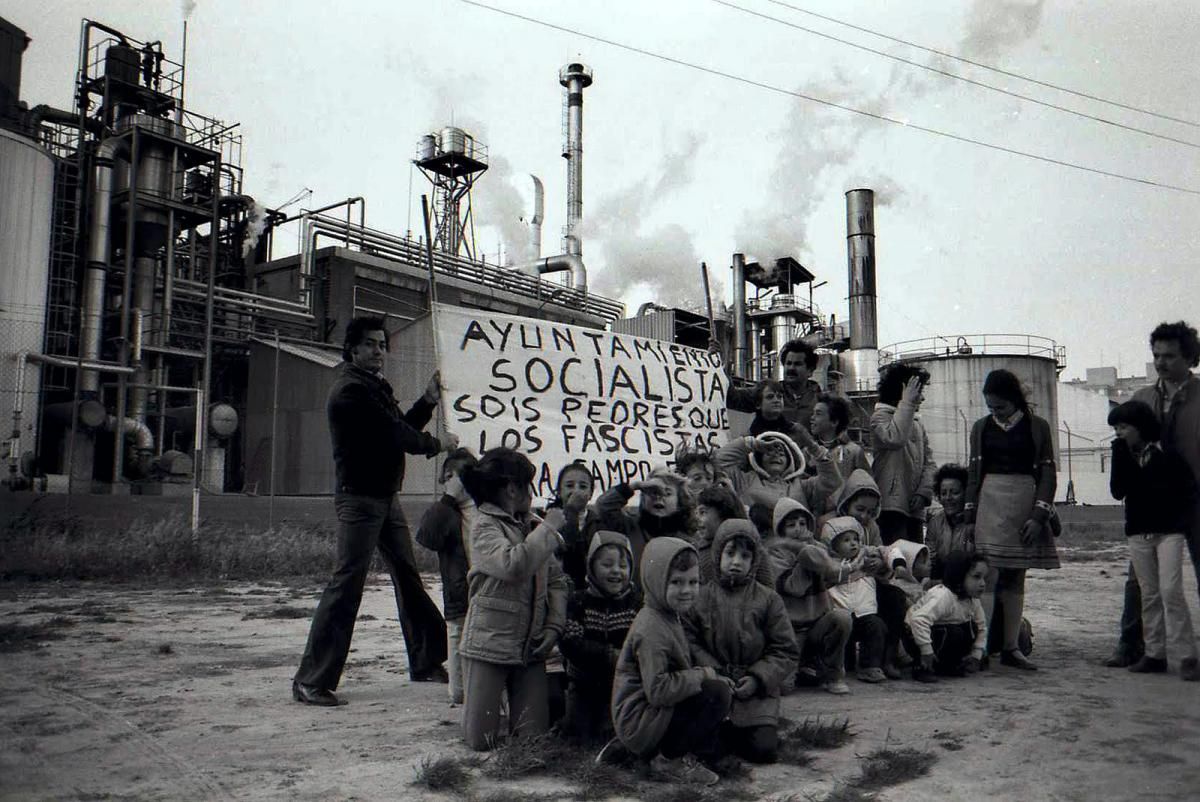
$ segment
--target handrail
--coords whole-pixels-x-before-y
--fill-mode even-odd
[[[920,358],[937,358],[974,355],[1027,356],[1050,359],[1055,362],[1059,370],[1066,368],[1066,349],[1052,339],[1038,335],[1014,333],[982,333],[962,335],[938,336],[902,341],[885,346],[879,350],[880,365]]]
[[[538,299],[546,298],[555,293],[554,301],[559,305],[576,307],[589,314],[611,321],[623,316],[626,311],[622,303],[574,288],[570,288],[510,269],[503,268],[434,251],[433,256],[435,272],[473,282],[485,287],[495,288]],[[341,239],[349,247],[357,246],[361,252],[396,258],[414,264],[422,264],[426,258],[424,248],[415,240],[399,237],[366,227],[355,226],[344,221],[320,215],[308,215],[305,220],[301,265],[302,281],[310,281],[315,271],[315,236],[321,234]]]

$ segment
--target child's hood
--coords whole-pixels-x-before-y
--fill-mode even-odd
[[[878,486],[869,472],[861,468],[852,471],[850,475],[844,482],[836,497],[835,506],[838,513],[844,515],[846,506],[853,497],[860,493],[868,493],[879,499],[881,495]]]
[[[714,570],[719,576],[721,556],[726,544],[735,537],[743,537],[749,540],[752,546],[753,558],[751,569],[749,573],[751,577],[755,576],[759,564],[763,557],[762,540],[755,526],[747,519],[730,519],[721,523],[713,539],[710,553]]]
[[[785,518],[796,512],[800,512],[807,521],[810,532],[815,531],[815,519],[812,513],[802,502],[784,495],[776,504],[773,513],[772,530],[775,535],[781,536],[780,528]]]
[[[855,532],[859,537],[861,542],[865,535],[863,528],[857,520],[849,516],[839,516],[826,521],[820,532],[820,542],[831,550],[836,538],[846,532]]]
[[[651,539],[644,549],[640,568],[641,584],[647,605],[661,612],[671,612],[666,602],[666,593],[669,576],[669,567],[672,560],[681,552],[688,550],[695,552],[695,548],[686,541],[679,538],[666,536]]]
[[[596,588],[600,588],[600,583],[596,581],[593,571],[593,559],[602,548],[609,546],[615,546],[623,550],[627,558],[630,568],[630,581],[627,585],[626,590],[632,582],[633,570],[633,556],[630,541],[624,534],[609,530],[598,530],[591,539],[586,558],[586,576],[589,584]]]
[[[929,551],[925,545],[904,539],[894,541],[890,548],[888,558],[889,565],[893,566],[897,558],[903,559],[910,570],[912,569],[920,555]]]
[[[771,442],[783,445],[788,458],[788,464],[783,473],[778,479],[789,481],[804,474],[806,465],[805,458],[801,449],[789,436],[780,432],[768,431],[758,435],[758,440],[762,442]],[[770,478],[768,472],[762,467],[758,458],[757,448],[749,454],[749,463],[752,469],[761,477],[765,479]]]

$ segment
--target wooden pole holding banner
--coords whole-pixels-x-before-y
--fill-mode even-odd
[[[435,365],[435,372],[440,373],[440,357],[438,341],[437,314],[436,315],[437,297],[434,260],[433,256],[430,213],[427,196],[423,194],[421,198],[426,256],[428,272],[430,321]],[[439,411],[438,430],[445,431],[445,419],[444,403],[439,400]]]
[[[706,262],[701,262],[701,269],[707,312],[710,337],[710,341],[709,345],[710,349],[716,348],[722,357],[722,361],[724,361],[724,355],[717,338],[716,328],[710,289],[709,275]]]

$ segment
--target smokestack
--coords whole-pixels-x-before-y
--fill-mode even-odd
[[[733,312],[734,343],[732,369],[732,375],[742,377],[746,376],[745,368],[747,344],[746,316],[745,267],[745,258],[743,253],[734,253],[732,258]]]
[[[869,189],[853,189],[846,193],[848,262],[850,350],[848,355],[850,364],[846,366],[846,389],[854,391],[872,391],[876,385],[878,368],[878,350],[874,215],[873,204],[874,192]]]
[[[569,255],[582,255],[579,227],[582,219],[582,161],[583,89],[591,85],[593,81],[591,69],[582,63],[570,63],[561,68],[559,74],[560,83],[566,90],[564,114],[565,122],[565,138],[563,155],[568,161],[567,212],[567,224],[564,240],[564,252]]]
[[[544,191],[542,181],[536,175],[531,175],[534,189],[533,202],[533,213],[530,219],[530,246],[531,258],[536,260],[541,258],[542,235],[542,227],[544,212]]]

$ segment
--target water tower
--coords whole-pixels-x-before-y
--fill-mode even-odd
[[[486,147],[461,128],[449,126],[420,138],[414,163],[431,183],[434,189],[431,213],[433,248],[446,253],[475,259],[475,249],[471,200],[471,190],[475,182],[488,168]]]

